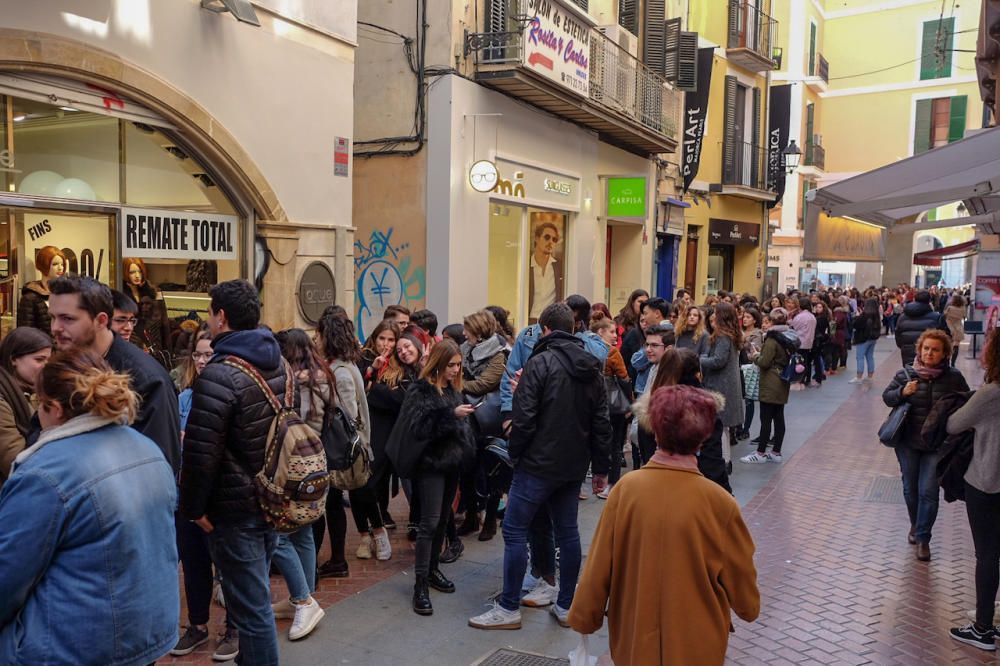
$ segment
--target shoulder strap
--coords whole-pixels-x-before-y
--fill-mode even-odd
[[[275,413],[281,411],[282,405],[259,372],[254,366],[238,356],[230,355],[224,359],[223,363],[239,370],[251,378],[267,399]],[[290,371],[286,361],[282,358],[286,379],[286,386],[285,397],[286,407],[292,407],[294,386]]]

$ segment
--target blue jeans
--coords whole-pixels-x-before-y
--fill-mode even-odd
[[[854,346],[856,352],[857,372],[858,377],[864,373],[865,362],[867,362],[868,374],[872,375],[875,371],[874,352],[876,341],[870,340],[862,343],[855,343]]]
[[[269,569],[277,538],[275,531],[260,518],[255,517],[233,524],[218,526],[208,535],[212,558],[222,574],[222,586],[230,619],[238,631],[240,651],[235,663],[255,666],[277,666],[279,662],[277,637],[270,596]]]
[[[938,453],[923,452],[899,445],[895,450],[902,474],[903,490],[911,524],[914,528],[916,540],[921,543],[930,543],[931,533],[938,511],[939,499],[939,487],[936,476],[936,467],[940,457]]]
[[[289,590],[290,598],[293,602],[301,602],[307,600],[316,588],[315,576],[316,572],[316,550],[314,544],[314,533],[311,525],[291,533],[278,535],[277,546],[273,555],[273,562],[285,579]]]
[[[520,603],[520,591],[527,566],[527,539],[530,526],[537,513],[547,506],[552,521],[556,544],[560,549],[559,586],[558,605],[564,609],[569,609],[572,603],[581,565],[581,550],[577,517],[581,481],[561,482],[550,481],[515,468],[502,528],[504,540],[504,578],[503,589],[499,602],[502,607],[509,611],[518,610]]]

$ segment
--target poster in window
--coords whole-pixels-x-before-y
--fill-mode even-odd
[[[530,215],[531,252],[528,261],[528,297],[529,323],[535,323],[546,306],[565,298],[564,281],[565,274],[564,267],[565,230],[566,216],[561,213],[533,211]]]
[[[34,267],[37,252],[48,245],[59,248],[67,260],[66,272],[86,275],[106,284],[111,284],[112,266],[110,251],[110,227],[106,216],[89,217],[42,213],[25,213],[23,218],[24,234],[23,244],[26,274],[25,283],[40,278]]]

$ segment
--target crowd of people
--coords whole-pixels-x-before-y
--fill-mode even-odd
[[[883,330],[895,336],[903,364],[883,395],[888,407],[906,406],[896,446],[917,560],[927,561],[938,499],[936,469],[947,439],[974,429],[975,447],[964,490],[977,551],[977,605],[973,624],[951,631],[956,640],[993,645],[993,603],[998,585],[1000,469],[994,401],[1000,376],[1000,341],[991,336],[985,352],[987,386],[973,395],[955,362],[968,295],[906,288],[793,292],[761,302],[753,295],[718,292],[700,304],[683,288],[669,301],[637,288],[618,313],[576,294],[542,309],[534,323],[515,334],[503,307],[487,306],[442,329],[433,312],[390,305],[362,345],[349,313],[337,305],[327,308],[313,333],[296,328],[274,332],[261,324],[258,293],[247,281],[233,280],[212,287],[206,321],[189,335],[178,366],[170,372],[142,344],[129,342],[137,321],[134,300],[87,277],[64,275],[51,279],[45,310],[52,336],[30,326],[14,328],[0,344],[0,524],[16,526],[0,533],[0,663],[72,661],[82,636],[106,630],[116,640],[92,648],[87,663],[148,664],[168,653],[182,657],[210,640],[208,625],[213,598],[224,602],[225,630],[215,644],[213,658],[247,664],[278,664],[277,619],[292,619],[289,640],[305,639],[326,615],[314,595],[319,578],[351,576],[346,549],[349,510],[360,540],[355,559],[385,561],[394,557],[389,532],[404,528],[415,550],[412,610],[422,617],[434,613],[432,592],[456,591],[441,567],[463,556],[462,537],[503,538],[503,588],[489,609],[467,620],[476,629],[520,629],[523,608],[547,608],[559,625],[592,634],[609,618],[612,657],[619,663],[641,663],[638,654],[659,654],[661,663],[723,663],[732,613],[751,622],[760,611],[752,542],[731,488],[733,447],[759,432],[742,464],[782,463],[789,397],[847,369],[851,347],[856,355],[855,385],[873,382],[874,347]],[[313,485],[325,491],[308,508],[315,517],[290,526],[267,511],[265,471],[276,464],[276,442],[286,410],[325,447],[341,415],[361,452],[356,484],[332,465]],[[585,565],[578,523],[579,500],[592,494],[606,503]],[[401,490],[410,510],[398,525],[388,506]],[[274,600],[270,576],[283,576],[289,594]],[[179,562],[188,613],[181,634]],[[672,576],[656,571],[665,556]],[[109,568],[104,552],[122,553]],[[328,535],[330,558],[318,558]]]

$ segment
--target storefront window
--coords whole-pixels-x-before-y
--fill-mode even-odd
[[[710,245],[709,251],[707,288],[709,293],[713,294],[720,290],[732,291],[733,287],[734,248],[732,246]]]
[[[13,146],[12,154],[17,168],[14,191],[25,194],[68,199],[113,202],[119,201],[119,119],[17,98],[7,98],[12,108]]]
[[[490,206],[489,243],[488,297],[489,303],[503,307],[511,313],[512,323],[516,329],[520,324],[520,304],[519,300],[521,267],[520,269],[523,207],[495,203]]]
[[[525,320],[532,325],[547,305],[565,298],[565,252],[568,215],[564,213],[494,202],[491,206],[489,254],[488,296],[490,303],[503,306],[511,313],[512,323],[518,328]]]

